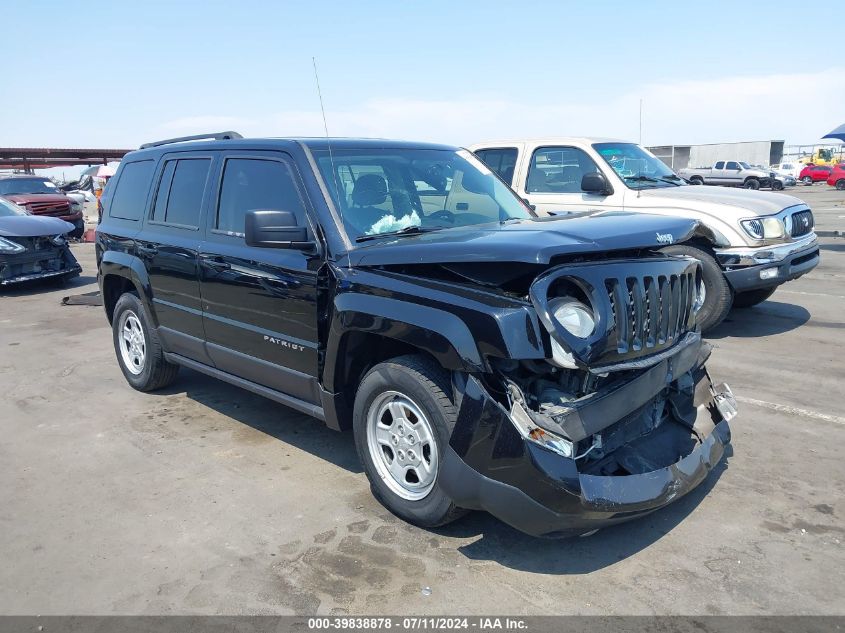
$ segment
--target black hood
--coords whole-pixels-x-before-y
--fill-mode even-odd
[[[491,262],[518,262],[536,264],[548,264],[553,256],[658,247],[685,241],[694,233],[698,223],[694,220],[667,216],[620,212],[594,212],[564,216],[528,219],[501,224],[487,224],[439,230],[434,232],[388,238],[359,247],[347,254],[353,266],[428,263]]]

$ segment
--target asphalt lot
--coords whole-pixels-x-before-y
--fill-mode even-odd
[[[801,184],[786,189],[783,193],[797,197],[807,202],[813,210],[817,230],[824,234],[828,231],[839,231],[845,234],[845,192],[836,190],[825,183],[816,183],[809,186]]]
[[[0,461],[3,485],[0,491],[0,614],[344,613],[439,614],[845,614],[845,485],[843,385],[845,381],[845,238],[822,239],[822,263],[814,272],[786,286],[758,308],[734,311],[710,339],[717,347],[708,366],[715,380],[728,382],[740,400],[740,414],[733,424],[733,452],[700,488],[668,508],[636,522],[573,541],[542,541],[523,536],[480,512],[435,532],[420,530],[395,519],[371,497],[349,434],[339,434],[285,407],[187,370],[166,392],[142,395],[127,386],[115,362],[110,330],[100,307],[59,305],[62,296],[96,290],[92,244],[73,247],[85,270],[71,288],[37,286],[0,294]],[[812,188],[793,188],[817,208],[818,227],[845,228],[834,207],[845,199]]]

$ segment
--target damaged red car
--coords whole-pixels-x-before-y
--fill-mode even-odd
[[[70,237],[79,238],[84,234],[84,219],[82,205],[64,194],[49,178],[26,174],[1,174],[0,179],[0,195],[14,203],[26,209],[30,214],[57,218],[71,224]]]

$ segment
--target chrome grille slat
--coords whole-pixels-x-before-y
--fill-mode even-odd
[[[807,209],[791,214],[791,237],[800,237],[808,234],[814,229],[814,219],[811,210]]]

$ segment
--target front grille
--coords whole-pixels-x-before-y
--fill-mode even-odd
[[[798,237],[809,234],[813,230],[814,224],[814,219],[811,210],[807,209],[792,214],[791,218],[792,222],[791,237]]]
[[[34,214],[52,216],[60,216],[69,214],[70,206],[69,202],[66,201],[62,202],[32,202],[27,205],[28,209]]]
[[[614,278],[605,281],[616,329],[616,349],[619,354],[659,348],[672,343],[686,332],[696,297],[696,282],[695,273],[691,271],[679,274]]]

